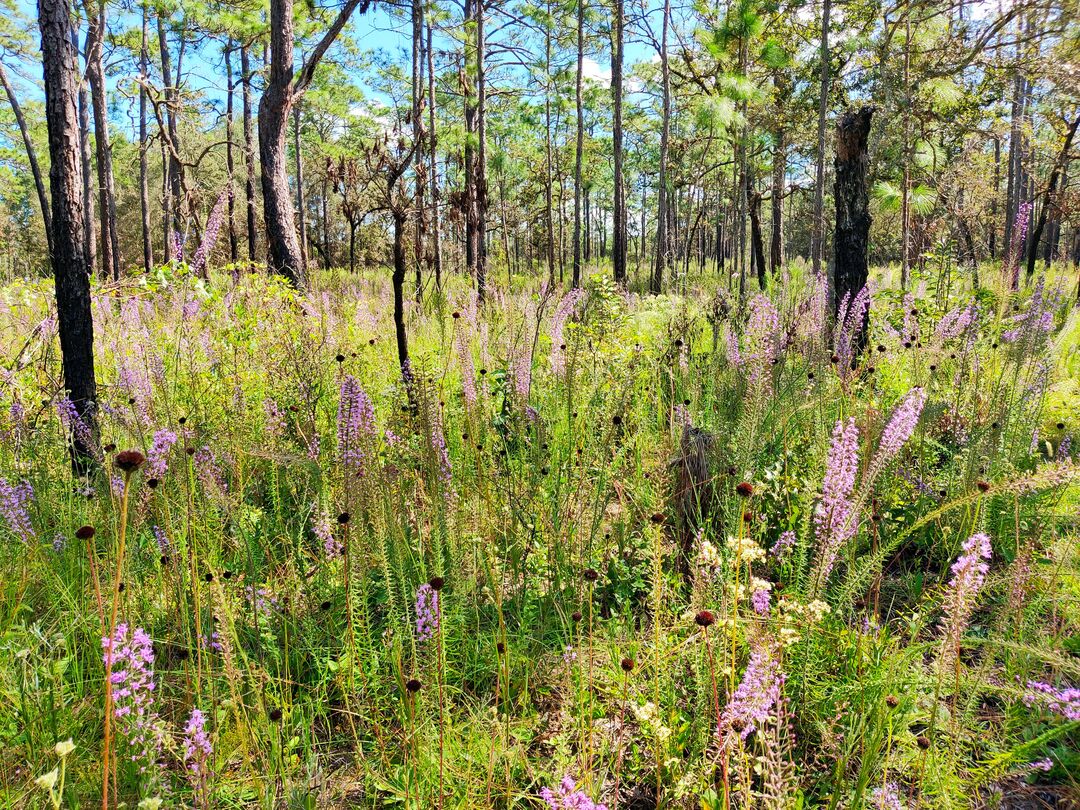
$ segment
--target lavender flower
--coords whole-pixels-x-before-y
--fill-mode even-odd
[[[851,374],[851,368],[855,350],[859,343],[860,336],[866,329],[871,297],[868,287],[864,286],[852,300],[849,293],[845,295],[838,310],[837,321],[838,327],[835,350],[838,359],[837,368],[842,380],[847,380]]]
[[[985,533],[977,533],[964,542],[961,555],[951,567],[953,576],[949,583],[944,606],[942,625],[943,634],[942,667],[946,671],[955,666],[961,639],[975,606],[975,602],[988,570],[987,560],[991,557],[991,540]]]
[[[725,730],[736,731],[744,740],[759,727],[768,721],[774,708],[779,700],[784,679],[777,661],[764,646],[752,652],[742,680],[722,713],[719,724],[721,732]]]
[[[1026,685],[1027,690],[1024,695],[1023,700],[1024,704],[1029,707],[1038,706],[1069,721],[1080,721],[1080,689],[1068,687],[1058,688],[1044,682],[1029,680]]]
[[[13,485],[5,478],[0,478],[0,512],[12,533],[26,545],[37,538],[29,516],[27,505],[33,501],[34,495],[33,488],[27,480]]]
[[[183,755],[185,767],[198,784],[203,784],[209,774],[208,762],[213,750],[209,735],[206,729],[206,718],[198,708],[193,708],[184,730]]]
[[[148,454],[148,463],[145,474],[150,478],[162,478],[168,469],[168,455],[178,439],[177,434],[171,430],[163,429],[155,432],[152,444]]]
[[[562,780],[556,792],[547,787],[543,788],[540,793],[541,798],[550,810],[607,810],[606,805],[595,803],[584,791],[579,791],[573,778],[566,774]]]
[[[1019,285],[1019,273],[1022,256],[1033,204],[1029,201],[1024,203],[1019,207],[1014,224],[1011,242],[1009,248],[1008,258],[1005,266],[1010,275],[1010,282],[1012,289],[1017,289]]]
[[[790,550],[794,547],[796,539],[795,532],[791,530],[788,530],[783,532],[774,544],[770,552],[773,557],[779,561],[783,561]]]
[[[552,344],[552,348],[550,358],[553,371],[558,376],[562,376],[565,370],[564,333],[567,322],[572,316],[577,306],[584,299],[584,292],[579,288],[568,292],[560,302],[552,318],[550,337]]]
[[[820,589],[827,581],[840,550],[856,533],[857,523],[852,495],[858,468],[858,431],[853,417],[846,421],[838,420],[834,429],[831,445],[828,454],[821,498],[815,510],[814,518],[818,557],[813,581],[815,589]]]
[[[70,398],[64,397],[56,403],[56,410],[62,425],[70,440],[74,440],[86,448],[94,448],[95,444],[92,430],[80,414],[76,405]]]
[[[456,345],[458,353],[462,379],[462,389],[464,398],[468,406],[475,406],[478,400],[475,376],[475,370],[471,348],[463,332],[459,332],[457,336]]]
[[[876,454],[871,464],[871,477],[881,470],[902,448],[914,432],[927,398],[925,390],[919,386],[911,389],[906,397],[896,409],[882,434]]]
[[[171,544],[164,530],[159,525],[153,525],[152,530],[160,555],[167,555],[171,549]]]
[[[439,593],[427,583],[423,583],[417,590],[415,607],[416,617],[416,629],[417,641],[421,643],[433,637],[438,631],[440,619]]]
[[[154,708],[155,681],[153,668],[154,660],[153,643],[144,630],[137,627],[129,633],[129,626],[125,623],[119,623],[111,640],[108,636],[102,638],[103,658],[107,675],[112,684],[113,713],[119,730],[131,748],[131,760],[140,764],[141,771],[156,762],[162,745],[162,732],[160,720]]]
[[[341,556],[344,550],[344,546],[334,537],[333,532],[332,524],[328,514],[323,510],[313,522],[313,530],[315,535],[321,542],[323,546],[324,552],[328,560],[334,560]]]
[[[888,782],[871,790],[869,806],[875,810],[902,810],[903,806],[896,783],[892,782]]]
[[[215,245],[224,220],[225,206],[232,192],[231,187],[225,186],[219,195],[206,222],[206,226],[201,241],[193,259],[191,267],[193,272],[200,274],[204,271],[211,252]]]
[[[358,382],[352,375],[346,375],[341,384],[337,417],[337,433],[338,449],[341,460],[346,469],[359,475],[364,473],[365,446],[375,432],[374,417],[374,410],[370,399],[360,387]]]

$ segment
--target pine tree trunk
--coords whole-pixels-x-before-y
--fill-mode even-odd
[[[425,0],[412,0],[412,129],[415,146],[414,153],[415,206],[414,229],[414,240],[415,297],[419,303],[422,299],[422,264],[424,252],[424,241],[426,210],[424,199],[426,182],[424,175],[424,122],[423,118],[424,88],[423,76],[424,66],[424,20],[423,13]]]
[[[426,24],[426,50],[428,81],[428,97],[429,121],[428,148],[431,209],[431,235],[432,239],[431,266],[437,290],[442,290],[442,255],[440,237],[439,193],[437,163],[436,99],[435,93],[434,54],[432,44],[432,27],[429,19]]]
[[[119,279],[120,265],[112,156],[108,127],[106,90],[102,59],[106,25],[105,6],[102,0],[95,11],[87,2],[85,9],[88,21],[88,44],[86,73],[90,87],[94,124],[94,135],[96,150],[99,199],[102,270],[103,277],[110,277],[115,281]]]
[[[93,328],[89,282],[93,268],[86,255],[83,236],[82,173],[78,115],[77,49],[72,45],[71,9],[68,0],[39,0],[38,13],[42,44],[43,76],[50,159],[51,224],[53,229],[51,262],[54,276],[64,383],[67,394],[89,432],[74,431],[72,446],[72,465],[75,472],[87,471],[95,457],[96,429],[96,384],[93,353]]]
[[[813,272],[820,273],[824,251],[824,183],[826,136],[826,119],[830,82],[830,61],[828,41],[831,11],[831,0],[824,0],[822,14],[822,32],[820,54],[820,78],[814,210],[813,215],[813,229],[811,247]]]
[[[786,181],[787,154],[786,131],[782,126],[776,130],[772,162],[772,174],[770,203],[771,213],[770,256],[770,271],[774,274],[778,274],[783,266],[784,262],[783,205]]]
[[[1052,169],[1047,188],[1044,194],[1040,212],[1035,226],[1032,230],[1028,244],[1027,267],[1027,276],[1030,281],[1034,274],[1039,245],[1048,219],[1050,209],[1056,201],[1056,190],[1062,172],[1067,161],[1072,142],[1080,124],[1080,115],[1069,126],[1062,148]]]
[[[150,212],[150,201],[148,171],[148,130],[147,123],[148,101],[145,87],[140,83],[139,90],[139,172],[141,229],[143,256],[143,270],[148,273],[152,270],[154,263]],[[148,9],[144,0],[141,10],[141,36],[139,62],[141,76],[147,76],[149,72],[148,33]]]
[[[576,67],[575,96],[576,124],[574,189],[574,215],[572,278],[572,288],[580,287],[582,260],[582,175],[584,130],[583,109],[583,85],[584,31],[585,0],[577,0]]]
[[[868,157],[868,139],[874,108],[863,107],[844,114],[837,125],[834,188],[836,215],[834,239],[833,313],[834,317],[846,295],[851,302],[867,283],[868,273],[868,240],[871,221],[867,183]],[[865,319],[858,338],[860,350],[866,339]]]
[[[248,45],[241,45],[241,68],[244,146],[245,166],[246,170],[245,189],[246,226],[249,262],[254,264],[257,260],[257,225],[255,191],[255,167],[251,85],[252,76]]]
[[[78,91],[78,118],[81,168],[83,227],[84,252],[92,273],[97,265],[97,242],[94,236],[96,230],[90,130],[90,99],[85,80],[79,80]],[[80,72],[76,30],[72,27],[70,36],[75,60],[73,69],[77,78]],[[88,50],[88,39],[84,44],[84,51]]]
[[[614,185],[612,243],[613,275],[616,283],[625,287],[627,280],[627,214],[624,172],[623,137],[623,114],[624,0],[613,0],[613,44],[612,83],[613,105],[613,159]]]
[[[306,268],[308,263],[306,219],[306,205],[303,170],[303,162],[300,137],[301,105],[297,103],[293,106],[294,148],[297,205],[298,219],[298,234],[302,267]]]
[[[227,85],[226,118],[226,162],[228,191],[227,206],[228,237],[230,262],[234,264],[238,261],[238,247],[235,216],[235,206],[233,190],[234,186],[235,167],[233,141],[234,127],[234,104],[235,86],[232,63],[233,42],[230,38],[224,50]]]
[[[667,166],[670,131],[671,99],[670,73],[668,59],[668,34],[671,12],[671,0],[664,0],[661,46],[662,113],[658,187],[656,245],[656,257],[649,290],[654,294],[659,294],[662,289],[664,277],[669,264],[669,249],[667,232],[668,222],[668,187]]]
[[[24,116],[13,87],[10,83],[6,72],[0,62],[0,82],[3,86],[17,123],[24,145],[34,181],[45,229],[47,248],[51,255],[52,249],[51,216],[48,198],[36,151],[29,133]]]
[[[553,212],[553,194],[554,172],[552,153],[551,112],[551,81],[552,25],[545,25],[545,148],[546,156],[545,199],[545,209],[547,245],[546,254],[549,284],[555,284],[555,236]],[[547,18],[552,19],[552,1],[547,0]]]

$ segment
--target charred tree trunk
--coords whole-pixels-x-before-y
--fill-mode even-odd
[[[400,369],[406,386],[411,386],[412,375],[410,366],[407,335],[404,314],[404,282],[406,274],[406,242],[407,212],[396,207],[392,212],[393,224],[393,268],[392,281],[394,300],[394,321],[397,350]]]
[[[763,235],[761,221],[762,193],[757,190],[751,176],[748,180],[746,189],[748,204],[748,210],[751,228],[751,246],[753,263],[755,267],[760,290],[765,290],[767,285]]]
[[[228,233],[230,262],[234,264],[238,261],[238,246],[235,217],[234,184],[235,167],[233,141],[234,103],[235,85],[232,64],[233,41],[230,39],[225,48],[224,53],[227,83],[226,118],[226,163],[229,192],[227,204]]]
[[[1034,273],[1038,253],[1038,249],[1051,207],[1056,203],[1056,194],[1058,182],[1067,160],[1073,139],[1080,124],[1080,115],[1072,123],[1067,132],[1062,149],[1052,169],[1047,188],[1044,195],[1038,219],[1032,231],[1028,245],[1027,268],[1027,276],[1030,281]]]
[[[582,175],[584,130],[583,109],[583,65],[585,0],[577,0],[577,37],[575,97],[576,123],[574,189],[574,214],[572,277],[572,288],[580,287],[582,260]]]
[[[553,212],[553,192],[554,174],[552,150],[551,115],[551,65],[552,43],[552,26],[545,26],[545,150],[546,156],[545,199],[545,221],[547,242],[546,251],[549,284],[555,284],[555,236]],[[552,1],[547,0],[547,15],[552,18]]]
[[[173,238],[182,231],[181,214],[182,191],[181,168],[176,151],[179,147],[177,126],[178,106],[178,96],[177,87],[179,76],[174,80],[165,18],[159,13],[157,20],[160,56],[167,115],[166,120],[167,136],[163,134],[163,147],[167,155],[165,171],[165,198],[163,222],[166,261],[180,256],[173,257]]]
[[[241,49],[241,71],[243,119],[244,152],[246,173],[245,182],[246,229],[249,262],[253,263],[257,262],[257,235],[255,191],[255,167],[251,84],[252,74],[250,64],[249,47],[242,44]]]
[[[822,14],[820,58],[820,78],[817,138],[817,145],[813,226],[811,245],[812,263],[815,275],[821,272],[822,259],[824,254],[824,181],[826,140],[826,119],[830,82],[830,58],[828,41],[831,11],[831,0],[824,0]]]
[[[612,75],[613,110],[613,161],[614,183],[613,218],[613,275],[616,283],[625,286],[627,282],[627,217],[625,187],[623,172],[623,132],[622,109],[623,100],[624,0],[613,0],[613,52]]]
[[[430,267],[438,290],[442,290],[442,257],[440,233],[439,190],[438,186],[436,108],[434,64],[434,54],[432,46],[432,27],[429,19],[426,24],[426,50],[428,81],[428,105],[429,117],[428,148],[431,213],[431,244]]]
[[[308,263],[306,220],[306,203],[304,186],[303,163],[300,135],[301,115],[301,105],[297,102],[293,108],[294,142],[294,149],[298,227],[301,261],[305,269]]]
[[[783,211],[783,203],[785,186],[787,153],[786,132],[783,127],[778,127],[774,135],[775,142],[773,151],[771,197],[770,270],[773,274],[778,274],[784,263]]]
[[[95,11],[88,2],[85,7],[88,23],[87,79],[90,86],[94,125],[99,198],[102,275],[118,281],[120,273],[120,263],[115,200],[115,184],[113,170],[111,146],[108,127],[106,90],[103,66],[103,48],[106,31],[105,3],[101,1]]]
[[[147,95],[145,86],[140,82],[139,87],[139,172],[141,229],[143,256],[143,270],[148,273],[152,270],[154,264],[150,212],[150,201],[148,171]],[[148,10],[145,1],[142,8],[140,52],[139,61],[141,75],[145,77],[149,72],[149,57]]]
[[[52,227],[53,231],[51,261],[54,278],[65,389],[87,431],[73,430],[71,450],[73,470],[78,473],[88,469],[96,455],[96,386],[93,352],[93,329],[89,283],[93,269],[87,258],[83,239],[82,180],[78,114],[77,52],[72,43],[71,8],[68,0],[39,0],[38,12],[42,43],[43,73],[47,125],[49,142]]]
[[[874,108],[863,107],[844,114],[837,125],[834,188],[836,215],[834,239],[833,311],[834,318],[845,295],[851,302],[866,284],[868,276],[868,240],[871,221],[867,183],[868,157],[868,139]],[[863,328],[858,330],[858,350],[862,349],[866,340],[867,313],[864,317]]]
[[[662,289],[664,276],[669,265],[668,210],[668,187],[667,167],[670,132],[671,102],[670,70],[668,60],[668,34],[671,12],[671,0],[664,0],[661,45],[662,114],[659,165],[656,242],[656,257],[650,284],[650,291],[654,294],[659,294]]]
[[[70,34],[74,58],[73,69],[78,82],[78,118],[81,170],[83,225],[82,237],[84,241],[84,251],[91,273],[97,265],[97,244],[94,234],[96,229],[93,193],[91,144],[90,137],[90,99],[85,80],[78,80],[80,73],[78,54],[77,35],[73,27]]]
[[[0,82],[3,86],[21,134],[34,181],[45,229],[47,248],[51,256],[52,248],[51,217],[49,203],[43,177],[32,140],[29,133],[24,116],[13,87],[10,83],[2,64],[0,64]]]

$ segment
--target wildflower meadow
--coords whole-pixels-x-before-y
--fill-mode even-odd
[[[1080,798],[1080,474],[1072,444],[1080,430],[1080,317],[1071,276],[1054,270],[1013,292],[1007,272],[984,267],[982,286],[946,284],[929,270],[901,294],[890,267],[873,270],[868,285],[829,316],[826,279],[799,260],[743,298],[704,274],[659,297],[624,291],[599,274],[572,291],[525,276],[488,289],[484,302],[462,278],[406,308],[410,361],[399,366],[389,277],[378,272],[316,274],[303,292],[267,275],[215,273],[205,282],[179,269],[91,289],[99,393],[94,460],[73,473],[71,448],[89,428],[61,389],[53,292],[46,280],[11,280],[0,293],[0,801],[11,807],[268,808],[772,808],[1073,807]]]

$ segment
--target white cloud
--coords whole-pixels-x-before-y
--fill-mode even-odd
[[[603,83],[610,83],[611,77],[611,73],[610,66],[602,66],[595,60],[589,57],[584,57],[582,64],[582,73],[584,79]]]

